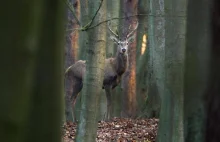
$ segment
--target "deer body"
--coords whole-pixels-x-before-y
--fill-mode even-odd
[[[103,86],[103,90],[105,86],[108,85],[112,86],[112,89],[117,86],[116,84],[120,82],[116,81],[121,79],[120,78],[125,71],[127,67],[127,61],[128,63],[127,56],[128,55],[125,55],[118,53],[115,58],[111,58],[105,59],[104,77]],[[86,69],[86,62],[82,60],[78,60],[69,70],[68,73],[71,73],[73,77],[77,80],[83,80]],[[115,84],[116,86],[114,86]]]
[[[115,57],[106,59],[105,60],[104,77],[103,84],[102,88],[105,89],[107,101],[107,114],[106,118],[109,119],[111,116],[111,110],[112,112],[111,103],[111,90],[113,89],[120,83],[121,77],[126,70],[128,63],[128,55],[127,50],[130,39],[131,38],[126,38],[126,40],[125,41],[121,41],[117,38],[118,36],[109,28],[112,33],[116,36],[111,38],[118,46],[117,52]],[[82,60],[79,60],[74,64],[70,67],[67,73],[72,77],[73,85],[71,93],[72,109],[73,111],[75,105],[77,96],[78,94],[81,90],[83,86],[83,79],[85,74],[86,68],[86,62]],[[76,118],[74,114],[74,118],[76,121]],[[134,28],[137,29],[137,28],[138,27]]]
[[[113,88],[111,89],[115,88],[120,81],[122,75],[126,70],[128,61],[127,58],[127,54],[125,55],[118,53],[117,53],[115,58],[109,58],[105,60],[104,78],[103,84],[103,88],[105,88],[105,86],[109,85]]]

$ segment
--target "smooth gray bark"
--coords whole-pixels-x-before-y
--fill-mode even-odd
[[[165,57],[164,88],[164,92],[162,96],[161,95],[162,100],[161,105],[160,118],[158,134],[157,139],[158,142],[184,142],[183,133],[183,97],[184,65],[185,41],[186,5],[187,0],[165,0],[164,6],[165,14]]]
[[[159,114],[161,102],[161,97],[163,96],[164,90],[164,83],[165,73],[164,75],[165,67],[165,27],[164,6],[164,0],[150,0],[148,3],[149,14],[148,19],[148,52],[149,58],[148,63],[147,90],[148,94],[146,104],[146,108],[145,112],[147,117],[159,117]]]
[[[147,42],[148,44],[147,38],[148,34],[147,33],[147,26],[148,28],[147,21],[148,17],[146,16],[138,16],[139,25],[137,31],[137,42],[136,61],[136,76],[137,84],[136,82],[137,100],[137,106],[138,116],[141,117],[143,116],[143,110],[145,107],[145,102],[147,94],[146,83],[147,66],[146,66],[148,58],[147,57],[148,47]],[[145,14],[149,13],[147,11],[146,4],[147,6],[147,0],[139,0],[138,3],[138,13]],[[143,54],[142,51],[143,50],[144,50],[145,47],[145,50]],[[146,40],[144,39],[145,37],[146,39]]]
[[[113,90],[112,91],[112,116],[114,117],[118,117],[120,116],[121,108],[121,94],[117,93],[117,90],[121,88],[121,85],[119,85]],[[112,0],[110,1],[108,0],[108,6],[112,8],[108,9],[110,10],[110,17],[109,15],[108,19],[111,18],[119,17],[120,5],[120,1],[118,0]],[[107,57],[115,56],[117,51],[117,45],[112,42],[112,39],[111,41],[108,35],[107,38]],[[118,30],[120,27],[118,18],[117,20],[113,20],[111,25],[112,25],[111,27],[113,31],[118,31]],[[110,34],[111,33],[107,34],[110,35]]]
[[[110,0],[112,1],[107,0],[107,12],[106,19],[111,19],[117,17],[119,17],[120,1],[116,0]],[[117,88],[116,88],[110,92],[112,92],[112,109],[113,116],[120,116],[121,106],[121,95],[116,93]],[[110,36],[111,34],[109,30],[107,31],[106,44],[106,58],[115,57],[117,50],[117,46],[110,38]],[[105,90],[102,90],[102,93],[100,101],[100,115],[98,116],[98,120],[103,120],[105,117],[106,119],[107,114],[106,109],[107,111],[107,102],[105,92]],[[116,30],[119,25],[119,21],[117,18],[116,20],[112,20],[110,26],[113,31],[117,31]],[[120,87],[119,85],[118,87]]]
[[[99,102],[102,89],[104,73],[105,56],[106,42],[106,26],[107,25],[103,24],[99,26],[88,30],[88,38],[89,36],[88,44],[86,52],[87,53],[86,60],[86,71],[85,76],[83,80],[82,99],[81,109],[79,122],[77,128],[76,142],[95,142],[96,138],[96,133],[98,124],[97,120],[98,110],[99,110],[98,105]],[[104,20],[106,17],[106,1],[104,0],[102,5],[101,8],[96,16],[95,21],[93,21],[97,23]],[[88,7],[89,15],[88,15],[91,20],[98,9],[100,2],[98,1],[90,1]]]
[[[77,60],[86,60],[86,52],[88,45],[88,33],[85,31],[79,31],[79,36],[78,41],[79,45],[78,54]],[[90,21],[92,19],[89,19],[88,4],[88,0],[80,0],[80,19],[81,27],[87,25]],[[76,101],[74,113],[77,116],[75,117],[78,121],[79,119],[80,113],[80,109],[82,101],[82,96],[80,91],[79,95],[80,94]]]
[[[86,58],[86,48],[88,45],[88,36],[87,32],[83,31],[82,30],[79,34],[79,45],[80,47],[78,53],[78,59],[83,60],[87,59]],[[89,23],[91,19],[87,18],[89,17],[88,6],[89,6],[88,4],[88,0],[80,0],[80,20],[81,26],[84,26]]]
[[[211,1],[201,0],[188,1],[187,33],[186,38],[186,48],[185,71],[185,83],[184,90],[185,94],[184,99],[184,119],[185,123],[184,127],[185,133],[185,141],[190,142],[203,142],[205,134],[205,117],[206,113],[205,108],[204,96],[208,86],[209,86],[208,77],[209,79],[210,48],[211,44],[210,43],[210,15]]]

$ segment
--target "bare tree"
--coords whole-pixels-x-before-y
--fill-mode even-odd
[[[137,34],[136,55],[136,82],[137,102],[138,117],[142,117],[144,113],[143,114],[143,109],[144,109],[146,105],[145,104],[147,93],[146,78],[147,70],[148,70],[146,65],[148,60],[148,39],[147,26],[148,28],[147,22],[148,24],[148,16],[138,16],[139,26],[137,30]],[[148,12],[146,6],[148,6],[147,2],[149,1],[147,0],[138,0],[138,13],[145,14],[147,15]]]
[[[126,117],[135,117],[136,115],[136,39],[134,39],[134,40],[130,46],[129,51],[129,61],[128,68],[123,76],[122,81],[122,90],[123,88],[122,95],[122,107],[121,116]],[[121,3],[122,10],[121,12],[121,16],[127,18],[123,19],[123,20],[121,25],[124,27],[129,27],[134,28],[136,25],[137,18],[135,17],[130,17],[129,19],[129,16],[135,15],[137,12],[137,0],[122,0]],[[123,28],[121,33],[122,35],[126,35],[128,31],[127,30],[126,28]],[[136,35],[136,31],[132,34]]]
[[[163,84],[161,84],[164,89],[160,91],[164,92],[161,96],[161,104],[160,117],[158,134],[157,139],[158,142],[184,142],[183,129],[183,97],[184,65],[185,45],[186,9],[187,0],[164,0],[165,22],[165,47],[164,70],[164,79]]]
[[[75,30],[73,30],[80,26],[77,24],[77,20],[79,16],[79,7],[80,5],[79,0],[70,0],[72,1],[66,0],[66,4],[67,4],[66,8],[67,18],[68,19],[66,25],[66,37],[65,56],[65,68],[69,67],[71,65],[75,62],[77,58],[78,40],[78,36],[79,31]],[[66,120],[69,121],[73,121],[72,115],[72,111],[70,97],[71,97],[69,92],[71,89],[72,85],[71,76],[66,76],[65,81],[65,112]],[[74,14],[72,11],[74,7]]]
[[[88,42],[86,38],[80,40],[84,40],[85,46],[84,51],[86,54],[86,64],[80,64],[84,61],[77,61],[74,65],[75,67],[78,66],[77,68],[70,68],[69,72],[73,78],[73,91],[71,98],[76,98],[77,94],[75,94],[77,89],[81,89],[82,85],[82,80],[84,85],[82,93],[82,101],[80,115],[80,119],[77,127],[76,142],[95,142],[97,126],[98,103],[100,98],[101,90],[102,83],[104,74],[105,58],[106,36],[106,24],[99,25],[101,26],[84,31],[88,36]],[[98,22],[103,21],[106,17],[106,0],[100,1],[96,0],[94,1],[86,1],[86,6],[83,10],[87,11],[89,13],[84,13],[87,18],[92,20],[89,25],[93,25],[93,22]],[[87,22],[83,20],[82,23],[84,25],[88,24]]]

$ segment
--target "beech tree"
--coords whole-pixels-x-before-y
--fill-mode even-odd
[[[101,93],[102,86],[103,82],[104,70],[103,70],[105,62],[106,37],[106,24],[103,24],[96,27],[89,29],[86,30],[86,31],[88,35],[88,41],[84,41],[86,44],[86,69],[85,76],[83,80],[82,99],[81,109],[79,122],[77,126],[77,129],[76,142],[95,142],[97,126],[98,105]],[[100,5],[100,1],[90,1],[88,4],[88,19],[95,20],[93,21],[86,21],[91,23],[92,26],[93,23],[98,23],[102,21],[106,18],[106,0],[102,0],[104,1],[101,1],[101,8]],[[83,21],[81,24],[85,25],[88,24]],[[95,18],[93,17],[96,16]]]
[[[159,128],[157,138],[158,142],[184,142],[183,129],[183,98],[184,64],[185,44],[186,10],[186,0],[165,0],[164,6],[165,12],[165,47],[164,70],[164,86],[163,94],[161,97],[161,108],[160,115]]]
[[[79,31],[74,29],[79,28],[79,23],[78,19],[79,15],[79,7],[80,5],[79,0],[66,0],[66,11],[67,15],[66,32],[66,36],[65,55],[65,66],[64,64],[65,70],[70,66],[77,60],[78,44]],[[66,73],[65,80],[65,111],[66,121],[73,121],[72,110],[71,101],[70,96],[71,98],[71,88],[73,84],[72,80],[72,76],[70,76],[67,74]]]
[[[164,6],[164,0],[149,0],[148,3],[148,8],[150,12],[149,14],[148,12],[148,46],[146,56],[148,55],[147,68],[147,97],[145,109],[145,115],[149,118],[156,117],[158,118],[159,116],[161,101],[164,91],[164,81],[165,61],[165,27]],[[141,63],[139,64],[144,64],[140,61]]]
[[[122,113],[121,111],[122,117],[135,117],[136,115],[136,70],[136,40],[134,40],[131,44],[129,48],[128,54],[129,58],[128,57],[129,63],[128,67],[122,78],[122,104],[123,102],[122,109]],[[137,2],[136,0],[132,0],[128,1],[127,0],[123,0],[122,2],[121,0],[122,9],[121,13],[122,17],[126,17],[126,15],[129,18],[125,18],[122,22],[122,24],[121,24],[123,28],[120,36],[123,38],[125,37],[128,32],[129,34],[129,27],[130,25],[133,30],[137,23],[137,18],[135,17],[129,17],[130,16],[137,14]],[[133,34],[136,35],[136,32]]]

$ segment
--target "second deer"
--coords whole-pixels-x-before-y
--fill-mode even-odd
[[[112,113],[112,101],[111,99],[112,95],[111,91],[119,84],[122,76],[125,71],[126,71],[128,63],[128,50],[129,44],[133,41],[134,37],[133,34],[136,29],[137,29],[138,25],[138,22],[135,27],[131,32],[126,35],[125,40],[120,40],[118,35],[110,29],[109,25],[108,23],[108,28],[112,34],[110,37],[117,45],[117,52],[115,57],[106,59],[105,60],[104,77],[103,84],[102,88],[105,89],[106,96],[107,100],[107,113],[106,118],[110,120]],[[83,86],[83,79],[85,74],[86,66],[86,62],[82,60],[79,60],[69,68],[67,74],[72,77],[73,82],[71,99],[72,103],[72,111],[74,111],[74,109],[77,97]],[[74,113],[74,118],[76,122],[76,119],[75,115]]]

